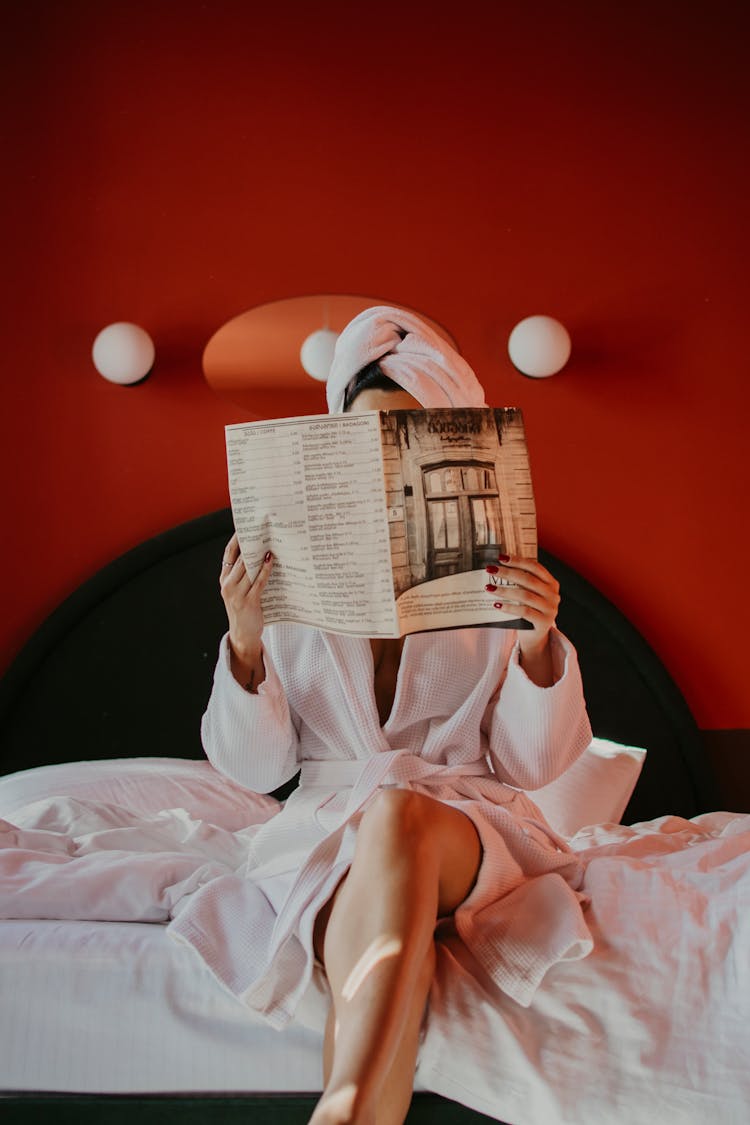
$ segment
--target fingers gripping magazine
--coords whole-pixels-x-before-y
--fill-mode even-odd
[[[287,418],[226,426],[226,436],[230,499],[234,521],[248,574],[254,578],[268,549],[277,558],[262,600],[265,623],[291,621],[349,635],[393,637],[421,631],[483,625],[524,628],[528,623],[494,607],[486,570],[501,554],[537,558],[536,516],[522,413],[516,408],[448,409],[382,411]]]

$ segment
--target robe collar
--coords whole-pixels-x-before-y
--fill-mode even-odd
[[[392,749],[387,737],[387,729],[392,726],[400,701],[404,663],[409,637],[405,638],[391,712],[383,729],[380,724],[374,688],[374,670],[371,646],[368,638],[354,637],[320,631],[339,679],[357,735],[357,757],[365,757],[372,753],[374,747],[385,752]]]

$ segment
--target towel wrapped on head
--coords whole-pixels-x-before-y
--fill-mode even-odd
[[[455,349],[428,325],[413,313],[388,306],[376,306],[364,310],[345,327],[337,341],[327,387],[329,414],[343,412],[346,389],[351,381],[363,368],[376,361],[385,375],[414,397],[426,408],[467,407],[482,407],[486,405],[484,392],[471,368]]]

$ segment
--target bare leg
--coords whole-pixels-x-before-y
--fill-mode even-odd
[[[387,1125],[401,1122],[405,1119],[411,1100],[424,1010],[434,973],[435,961],[435,948],[433,943],[420,975],[415,982],[413,998],[406,1015],[402,1037],[392,1065],[383,1083],[378,1101],[375,1118],[376,1125]],[[324,1083],[329,1083],[333,1065],[335,1018],[335,1008],[331,1007],[327,1023],[324,1047]]]
[[[420,1035],[425,1005],[434,973],[434,944],[423,968],[423,978],[416,981],[413,998],[405,1019],[402,1037],[392,1065],[384,1080],[378,1100],[375,1116],[375,1125],[387,1125],[404,1121],[411,1102]],[[334,1043],[335,1011],[332,1006],[326,1029],[324,1052],[324,1081],[327,1087],[330,1080],[333,1065]]]
[[[311,1125],[397,1125],[403,1120],[410,1101],[420,1024],[434,968],[433,932],[438,915],[453,911],[471,890],[479,865],[482,849],[474,826],[460,811],[408,790],[384,790],[376,796],[361,821],[353,863],[329,910],[321,913],[317,934],[319,943],[324,929],[322,953],[332,991],[335,1026],[332,1054],[330,1030],[327,1039],[330,1070],[322,1097],[311,1119]]]
[[[405,1015],[403,1032],[394,1059],[381,1087],[375,1117],[376,1125],[400,1125],[405,1120],[412,1099],[414,1079],[424,1012],[435,970],[436,955],[433,941],[426,959],[415,981],[411,1004]]]

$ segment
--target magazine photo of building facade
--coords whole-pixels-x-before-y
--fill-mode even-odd
[[[489,409],[485,408],[381,412],[381,429],[395,597],[415,587],[472,571],[481,572],[502,554],[536,557],[537,545],[535,510],[522,412],[514,408]]]

